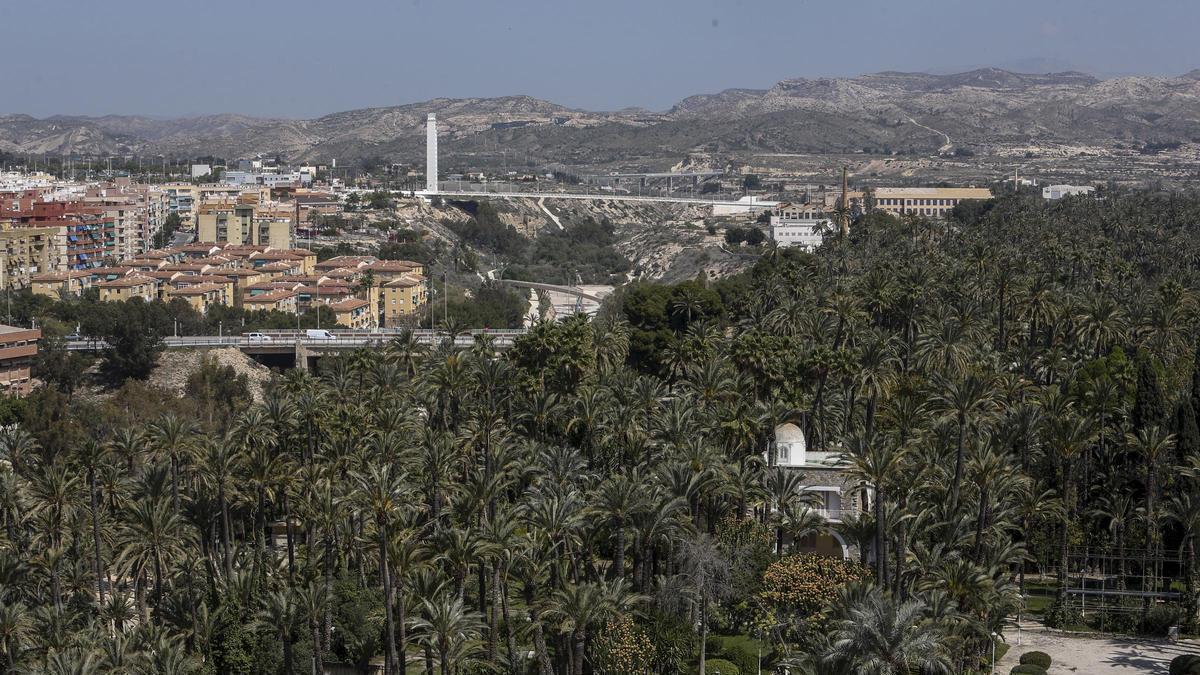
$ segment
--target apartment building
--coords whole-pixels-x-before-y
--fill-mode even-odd
[[[32,292],[36,295],[42,295],[53,298],[59,298],[67,295],[78,296],[85,290],[92,287],[94,280],[94,275],[91,271],[77,270],[68,270],[35,274],[30,277],[30,285]]]
[[[188,303],[197,313],[206,314],[210,307],[226,304],[227,286],[214,283],[200,283],[179,286],[166,290],[164,299],[168,302],[175,299],[181,299]]]
[[[0,288],[24,288],[29,286],[33,275],[62,269],[62,262],[65,257],[65,238],[60,227],[52,226],[36,227],[14,226],[10,223],[0,222]]]
[[[138,274],[131,274],[111,280],[101,281],[96,284],[99,289],[99,301],[104,302],[117,302],[140,298],[146,301],[151,301],[158,298],[158,279]]]
[[[410,274],[392,280],[384,284],[381,288],[381,303],[380,316],[385,327],[395,327],[405,325],[418,310],[428,302],[428,286],[424,277],[418,274]]]
[[[247,293],[242,300],[244,309],[251,311],[275,311],[293,314],[297,313],[297,293],[289,290],[275,290],[257,294]]]
[[[217,243],[237,245],[263,245],[276,249],[289,249],[294,243],[294,225],[291,218],[280,216],[257,203],[240,200],[236,203],[222,202],[202,205],[197,216],[197,240],[202,243]]]
[[[26,396],[32,388],[31,366],[38,352],[38,343],[42,332],[38,329],[28,329],[0,324],[0,389],[8,396]]]
[[[337,302],[329,303],[328,308],[333,311],[337,324],[352,329],[368,329],[376,327],[375,314],[369,301],[357,298],[348,298]]]

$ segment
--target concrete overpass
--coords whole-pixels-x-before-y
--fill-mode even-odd
[[[333,339],[310,337],[305,331],[285,330],[262,331],[263,338],[252,338],[242,335],[172,336],[163,339],[166,349],[181,349],[235,347],[249,354],[291,354],[299,348],[311,352],[320,352],[350,350],[367,347],[382,348],[401,334],[403,329],[375,329],[371,330],[330,330]],[[456,336],[455,345],[459,347],[471,347],[477,335],[490,335],[497,349],[511,347],[516,338],[526,333],[526,329],[473,329]],[[445,331],[429,329],[413,329],[414,337],[419,344],[430,346],[442,343],[449,336]],[[74,351],[98,351],[110,347],[103,339],[84,339],[66,342],[67,349]]]
[[[417,195],[429,198],[436,197],[447,199],[491,199],[500,198],[523,199],[553,199],[678,204],[700,205],[713,207],[715,212],[719,209],[734,212],[742,211],[747,212],[772,208],[779,202],[753,199],[749,200],[722,200],[693,197],[649,196],[596,193],[530,192],[447,191],[440,190],[435,192],[425,191],[417,191]]]

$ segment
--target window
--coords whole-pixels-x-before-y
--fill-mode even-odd
[[[777,463],[781,464],[789,462],[790,446],[785,444],[777,445]]]

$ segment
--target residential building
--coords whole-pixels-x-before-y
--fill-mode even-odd
[[[1042,193],[1043,198],[1047,200],[1056,200],[1068,196],[1092,194],[1095,190],[1095,186],[1084,186],[1064,185],[1051,185],[1043,188]]]
[[[417,274],[403,276],[385,283],[381,288],[381,308],[380,315],[384,326],[393,327],[405,325],[418,310],[428,302],[428,286],[424,277]]]
[[[334,312],[336,322],[340,325],[353,329],[368,329],[376,327],[375,313],[371,311],[371,305],[369,301],[357,298],[349,298],[336,302],[331,303],[327,306]]]
[[[131,274],[108,281],[101,281],[96,284],[100,293],[99,298],[100,302],[119,301],[124,301],[139,297],[147,302],[158,298],[158,281],[154,278],[137,274]]]
[[[181,274],[170,281],[170,288],[178,290],[199,286],[213,286],[221,291],[216,300],[217,304],[233,306],[235,297],[235,282],[232,278],[216,274],[199,274],[195,275]],[[209,302],[206,297],[205,303]]]
[[[244,309],[251,311],[277,311],[292,314],[297,313],[297,293],[289,290],[274,290],[257,294],[248,294],[243,297],[242,301]]]
[[[77,296],[92,286],[94,278],[93,272],[80,270],[70,270],[35,274],[30,277],[30,285],[32,292],[36,295],[43,295],[54,298],[58,298],[67,295]]]
[[[168,289],[165,293],[165,300],[170,301],[177,298],[182,299],[198,312],[205,315],[211,306],[226,304],[225,299],[227,295],[227,290],[225,286],[212,283],[195,284],[178,286]]]
[[[0,288],[23,288],[29,286],[31,277],[36,274],[61,269],[65,245],[62,229],[56,226],[36,227],[11,226],[0,222],[0,256]]]
[[[294,225],[290,217],[282,217],[270,211],[265,204],[261,209],[259,203],[239,198],[238,204],[225,202],[201,205],[197,218],[197,241],[204,243],[217,243],[237,245],[265,245],[275,249],[288,249],[294,244]]]
[[[0,324],[0,389],[8,395],[23,396],[29,393],[32,388],[31,366],[38,352],[38,343],[42,332],[38,329],[28,329]]]

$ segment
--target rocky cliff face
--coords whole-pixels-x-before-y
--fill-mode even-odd
[[[478,155],[501,146],[513,156],[523,151],[563,163],[592,164],[678,158],[691,151],[721,149],[812,153],[858,151],[865,147],[920,153],[959,146],[980,149],[1015,143],[1087,143],[1095,146],[1200,141],[1200,76],[1197,70],[1175,78],[1136,77],[1102,80],[1078,72],[1024,74],[989,68],[949,75],[885,72],[857,77],[784,80],[767,90],[739,89],[689,97],[662,114],[634,109],[611,112],[580,111],[526,96],[434,100],[408,105],[347,111],[309,120],[265,119],[231,114],[169,120],[132,116],[34,118],[24,115],[0,115],[0,151],[42,154],[122,154],[242,157],[253,154],[279,154],[294,159],[351,161],[369,156],[412,161],[422,151],[426,114],[437,112],[446,154]]]

